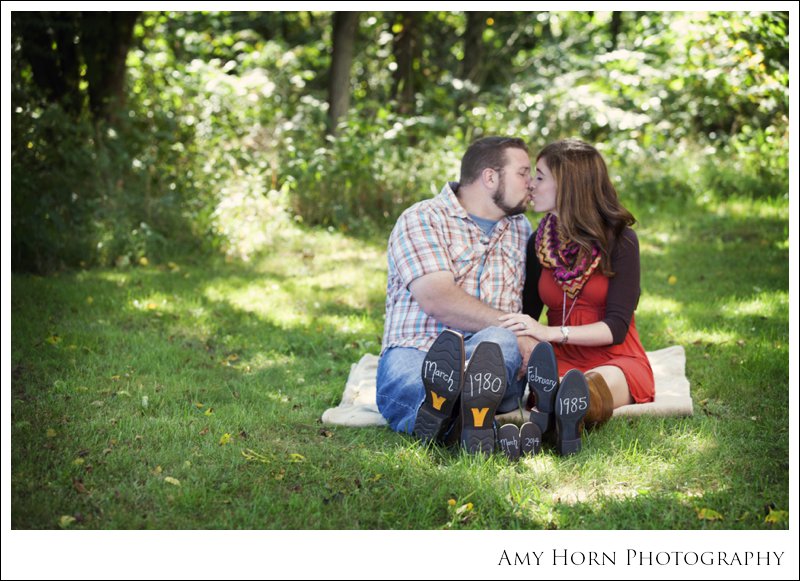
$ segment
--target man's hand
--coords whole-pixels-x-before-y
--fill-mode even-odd
[[[527,364],[533,349],[540,342],[535,339],[526,335],[517,336],[517,338],[519,351],[522,356],[522,362],[516,378],[520,379],[525,376],[527,369]]]

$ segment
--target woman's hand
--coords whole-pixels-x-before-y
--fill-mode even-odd
[[[539,341],[547,341],[548,339],[546,335],[549,327],[541,324],[530,317],[530,316],[519,313],[517,314],[504,314],[498,318],[501,322],[500,327],[508,329],[515,333],[515,335],[520,336],[526,335],[534,338]]]

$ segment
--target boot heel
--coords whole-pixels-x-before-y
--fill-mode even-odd
[[[565,455],[581,451],[581,423],[589,407],[589,388],[584,374],[575,368],[566,373],[562,381],[555,400],[555,413],[557,441],[556,447],[560,455]]]
[[[486,456],[491,455],[495,448],[495,439],[494,428],[474,429],[464,428],[461,437],[462,443],[468,453],[473,454],[482,454]]]
[[[417,413],[413,433],[418,439],[424,443],[428,443],[437,440],[442,433],[447,418],[441,415],[429,411],[424,407],[420,407]]]
[[[579,437],[579,439],[569,440],[559,440],[557,443],[557,450],[560,455],[564,456],[580,452],[582,448],[582,441]]]
[[[538,426],[542,434],[548,432],[553,425],[553,414],[536,410],[532,410],[530,414],[530,422]]]

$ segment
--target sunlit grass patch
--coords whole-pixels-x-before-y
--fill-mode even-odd
[[[320,424],[322,411],[339,403],[350,366],[366,354],[380,351],[386,282],[385,241],[362,241],[336,232],[307,230],[251,255],[249,261],[134,265],[126,268],[65,273],[57,277],[12,277],[12,524],[20,528],[59,527],[60,517],[70,516],[69,528],[363,528],[432,529],[783,528],[788,507],[788,252],[774,249],[782,229],[730,216],[697,212],[684,214],[657,211],[649,228],[668,235],[650,237],[650,229],[641,229],[643,295],[635,318],[646,349],[678,344],[685,347],[695,413],[689,418],[616,418],[585,436],[582,453],[563,459],[550,449],[514,464],[497,454],[486,460],[439,446],[426,447],[387,428],[347,428]],[[766,521],[765,504],[774,505],[772,521]]]
[[[788,323],[788,304],[789,296],[787,290],[777,290],[770,292],[755,285],[752,289],[754,297],[750,299],[732,300],[720,306],[720,310],[725,316],[733,318],[740,317],[743,315],[752,315],[764,318],[777,318],[786,320]]]

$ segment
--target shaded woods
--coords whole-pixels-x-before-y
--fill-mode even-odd
[[[406,205],[430,195],[444,180],[453,178],[466,143],[484,134],[514,134],[526,139],[534,151],[552,139],[574,135],[599,144],[610,156],[623,195],[646,203],[648,196],[784,196],[788,191],[788,13],[534,12],[349,12],[162,12],[124,13],[16,12],[12,16],[12,257],[14,270],[47,272],[67,267],[124,264],[146,258],[164,261],[179,252],[222,252],[245,257],[276,230],[297,222],[359,233],[384,231]]]

